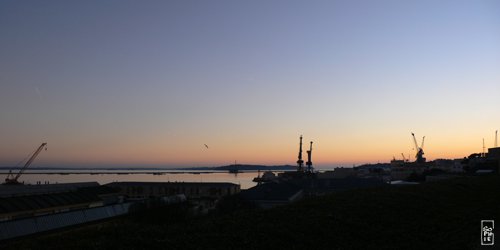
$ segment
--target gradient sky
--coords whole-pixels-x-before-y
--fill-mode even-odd
[[[494,131],[500,127],[500,2],[495,0],[445,1],[276,1],[270,0],[232,1],[10,1],[0,1],[0,166],[12,166],[22,160],[42,142],[48,142],[48,151],[42,152],[34,166],[209,166],[235,163],[264,164],[294,164],[297,156],[299,135],[303,133],[305,142],[314,140],[313,163],[321,167],[390,161],[395,156],[414,154],[411,132],[415,133],[419,141],[426,135],[425,151],[427,159],[463,157],[482,150],[482,138],[490,148],[494,139]]]

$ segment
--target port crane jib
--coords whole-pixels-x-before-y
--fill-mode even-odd
[[[46,148],[47,143],[42,143],[34,153],[25,164],[18,173],[14,176],[10,170],[9,174],[5,180],[5,184],[7,185],[20,184],[18,181],[19,178],[23,173],[30,165],[42,150],[43,149],[47,150],[47,146]]]
[[[423,157],[424,153],[423,149],[424,145],[425,135],[422,139],[422,142],[420,148],[418,145],[417,141],[413,132],[411,133],[412,135],[415,146],[416,152],[417,150],[416,157],[416,162],[419,163],[424,163],[426,160],[427,159]]]

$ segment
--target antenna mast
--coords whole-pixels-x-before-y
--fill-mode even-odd
[[[485,146],[484,137],[483,139],[483,148],[482,157],[485,157],[486,153],[485,155]]]
[[[497,136],[498,130],[496,130],[495,133],[495,141],[494,146],[495,148],[498,147]]]

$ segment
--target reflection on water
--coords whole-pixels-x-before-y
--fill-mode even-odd
[[[258,175],[256,172],[242,172],[237,174],[225,172],[213,172],[209,173],[205,172],[191,173],[170,173],[152,174],[136,173],[124,174],[125,170],[121,173],[91,173],[83,173],[75,174],[67,173],[59,174],[35,173],[23,174],[18,181],[28,184],[44,183],[48,182],[52,184],[57,183],[84,182],[96,181],[101,184],[106,184],[111,182],[126,181],[164,182],[228,182],[242,185],[240,189],[247,189],[257,185],[251,180]]]

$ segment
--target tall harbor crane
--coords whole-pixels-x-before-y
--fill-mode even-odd
[[[43,149],[47,150],[47,146],[46,148],[47,143],[42,143],[34,153],[25,164],[18,173],[14,176],[10,170],[9,173],[3,184],[6,185],[11,185],[22,184],[18,182],[18,179],[22,174],[30,165],[42,150]]]
[[[415,146],[415,150],[417,151],[416,156],[416,162],[418,163],[422,163],[426,162],[426,158],[423,157],[424,153],[423,149],[424,145],[425,135],[422,139],[422,142],[420,148],[418,145],[417,141],[413,132],[411,133],[412,135]]]
[[[313,142],[311,140],[310,144],[310,148],[307,152],[306,150],[308,157],[308,161],[306,162],[307,168],[307,173],[311,173],[313,172],[312,161],[311,159],[312,155],[312,146]]]
[[[303,172],[303,165],[304,161],[302,159],[302,138],[303,138],[301,134],[300,139],[299,150],[297,164],[298,164],[297,169],[298,172]]]

